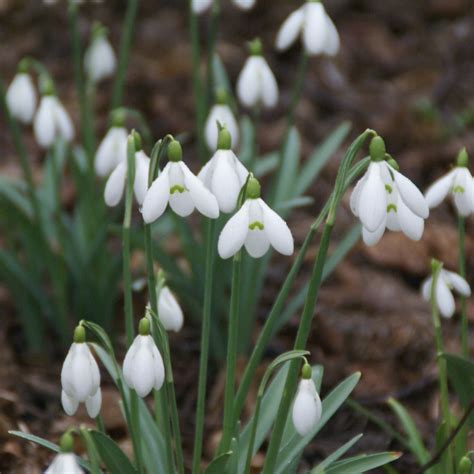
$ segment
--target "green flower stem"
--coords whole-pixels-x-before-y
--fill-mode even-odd
[[[461,295],[461,353],[464,358],[469,358],[469,330],[467,313],[466,302],[466,298]],[[464,278],[466,278],[466,270],[465,247],[465,218],[459,215],[458,219],[459,253],[459,274]]]
[[[196,123],[197,143],[199,160],[202,165],[205,161],[207,152],[204,137],[204,125],[206,118],[206,98],[203,90],[202,89],[202,83],[200,73],[200,50],[198,24],[198,19],[192,8],[192,0],[189,0],[189,29],[192,51],[192,65],[193,87],[193,93],[194,97],[196,114],[195,119]]]
[[[329,247],[330,239],[335,221],[336,211],[345,189],[346,180],[350,173],[350,168],[356,155],[368,137],[376,133],[371,130],[366,130],[350,146],[340,166],[321,239],[318,254],[313,269],[305,302],[293,350],[301,350],[305,348],[310,331],[317,299],[323,276],[324,267]],[[266,456],[263,474],[272,474],[275,470],[275,465],[288,415],[296,387],[299,374],[299,363],[292,360],[288,373],[281,401],[279,407]]]
[[[138,472],[140,473],[144,472],[143,467],[142,452],[141,445],[140,420],[138,408],[138,404],[139,400],[136,392],[134,389],[130,389],[130,414],[132,426],[132,436],[134,439],[134,447],[135,461]]]
[[[100,413],[95,419],[97,428],[98,430],[99,431],[105,434],[106,432],[105,427],[102,416]]]
[[[258,338],[239,384],[239,387],[235,398],[234,409],[234,415],[237,420],[239,418],[257,369],[268,343],[275,333],[278,326],[278,320],[283,309],[294,281],[305,258],[308,248],[312,241],[317,230],[328,214],[333,195],[331,195],[317,219],[313,222],[302,246],[286,278],[274,303]],[[349,186],[357,176],[359,176],[366,168],[370,162],[370,158],[366,158],[354,166],[347,177],[345,188]]]
[[[211,11],[210,25],[208,31],[207,54],[207,68],[206,97],[206,104],[209,105],[213,101],[214,93],[214,75],[213,64],[216,44],[218,32],[220,12],[220,0],[213,0]]]
[[[82,66],[83,61],[78,28],[78,4],[74,1],[70,0],[68,7],[68,17],[72,46],[74,69],[74,75],[76,87],[79,99],[80,115],[80,125],[84,147],[88,158],[89,168],[92,176],[93,170],[93,166],[95,143],[91,107],[86,88],[86,82],[84,78]]]
[[[138,0],[128,0],[127,4],[127,8],[125,16],[123,32],[121,40],[117,71],[113,87],[112,102],[112,111],[122,104],[123,98],[125,79],[133,33],[138,7]]]
[[[240,250],[234,257],[232,275],[231,296],[229,317],[228,330],[225,386],[224,401],[223,434],[219,448],[219,455],[229,450],[232,439],[234,435],[235,424],[233,411],[234,399],[236,358],[237,354],[238,334],[240,288],[241,258]]]
[[[295,117],[295,111],[301,97],[302,92],[305,78],[309,63],[309,57],[305,50],[302,50],[299,63],[298,68],[296,81],[293,89],[291,98],[290,107],[287,116],[287,130],[289,130],[294,123]]]
[[[209,355],[210,325],[211,321],[212,297],[214,266],[215,244],[215,220],[208,219],[205,236],[206,248],[205,275],[205,283],[203,304],[201,338],[199,373],[198,391],[196,413],[195,433],[193,454],[192,473],[197,474],[200,472],[200,465],[202,450],[206,398],[207,370]]]
[[[439,310],[436,300],[436,286],[442,266],[438,261],[433,270],[430,299],[431,299],[431,304],[432,318],[434,329],[439,381],[440,395],[440,407],[442,420],[446,427],[447,438],[451,430],[451,419],[449,405],[449,399],[446,358],[442,357],[443,353],[443,343],[441,325]],[[450,448],[447,452],[448,457],[447,466],[448,472],[445,474],[451,474],[453,471],[453,454]]]

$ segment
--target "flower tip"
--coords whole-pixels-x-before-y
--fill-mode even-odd
[[[125,123],[126,116],[126,112],[124,108],[120,107],[115,109],[111,112],[111,118],[110,122],[112,127],[123,127]]]
[[[221,127],[218,121],[218,126],[220,126],[220,128],[218,134],[218,142],[217,149],[222,150],[230,150],[232,145],[232,138],[230,133],[227,129],[225,125]]]
[[[250,55],[255,56],[261,56],[263,51],[263,47],[260,38],[257,37],[251,41],[248,42],[248,47]]]
[[[311,379],[312,375],[312,370],[311,366],[307,363],[306,362],[303,366],[301,371],[301,375],[302,379]]]
[[[469,159],[467,151],[465,147],[463,147],[458,153],[456,161],[457,166],[460,167],[467,167]]]
[[[73,451],[73,447],[74,441],[72,436],[69,432],[65,432],[61,437],[59,445],[60,445],[60,451],[64,453],[68,453]]]
[[[84,343],[86,340],[86,332],[84,326],[80,325],[79,325],[75,328],[73,338],[74,343]]]
[[[370,143],[369,148],[370,156],[373,161],[382,161],[385,159],[386,149],[385,144],[383,138],[377,135],[377,136],[373,137]]]
[[[150,324],[149,320],[145,317],[141,319],[139,323],[139,331],[138,331],[141,336],[146,336],[150,334]]]
[[[261,187],[259,181],[252,175],[249,179],[247,183],[246,190],[246,198],[253,199],[257,199],[260,197],[261,191]]]
[[[22,59],[21,59],[19,63],[18,62],[17,72],[21,74],[25,74],[28,73],[28,70],[30,66],[30,60],[26,57]]]
[[[178,162],[182,160],[182,148],[180,143],[176,140],[173,140],[169,143],[168,148],[168,157],[169,161],[174,162]]]

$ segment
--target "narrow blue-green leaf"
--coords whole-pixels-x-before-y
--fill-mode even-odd
[[[4,199],[14,207],[18,211],[30,219],[32,218],[33,214],[30,201],[25,196],[26,189],[24,183],[19,180],[15,180],[4,176],[0,176],[0,197]]]
[[[265,155],[258,157],[255,164],[254,169],[254,173],[255,177],[260,178],[268,174],[276,169],[278,165],[279,160],[279,156],[278,152],[272,152]]]
[[[394,461],[401,457],[402,453],[398,452],[383,452],[381,453],[363,455],[336,462],[326,470],[325,474],[357,474],[366,472]]]
[[[231,455],[232,455],[232,451],[220,455],[211,461],[205,470],[203,474],[222,474],[225,470],[227,464]]]
[[[247,166],[252,157],[254,145],[255,137],[254,139],[255,131],[254,125],[248,116],[244,115],[240,121],[240,143],[239,158],[244,165]]]
[[[313,198],[309,196],[300,196],[302,197],[297,197],[289,199],[280,203],[276,205],[274,209],[278,211],[285,211],[293,209],[310,205],[314,202]]]

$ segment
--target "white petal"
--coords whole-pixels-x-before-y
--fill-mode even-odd
[[[325,52],[325,41],[327,33],[327,29],[326,14],[323,5],[320,3],[308,2],[305,6],[305,20],[303,28],[303,41],[306,51],[311,55],[317,55]]]
[[[192,7],[193,11],[197,14],[199,14],[203,12],[209,8],[212,2],[212,0],[192,0]]]
[[[80,468],[77,462],[75,455],[71,453],[60,453],[55,456],[53,461],[49,467],[45,472],[45,474],[83,474],[84,471]]]
[[[163,362],[162,357],[156,345],[152,340],[151,349],[153,357],[153,364],[154,382],[153,389],[159,390],[162,386],[164,382],[165,376],[165,370]]]
[[[293,237],[289,228],[285,221],[261,199],[258,199],[259,203],[262,209],[263,215],[264,232],[265,232],[273,248],[283,255],[291,255],[294,250],[294,242]]]
[[[278,32],[276,40],[276,48],[279,50],[284,50],[288,48],[295,41],[303,26],[304,20],[304,11],[303,7],[302,7],[290,14],[288,18],[284,22]]]
[[[127,166],[125,162],[121,162],[115,169],[111,174],[108,179],[104,191],[104,199],[106,204],[111,207],[115,206],[119,203],[122,198],[125,189],[126,179]]]
[[[86,408],[88,415],[92,418],[96,418],[99,414],[101,408],[102,400],[101,392],[100,388],[99,388],[94,395],[91,396],[87,398],[85,402]]]
[[[177,214],[182,217],[186,217],[190,215],[193,211],[195,207],[191,194],[187,191],[182,192],[184,193],[176,192],[170,194],[169,203],[172,210]]]
[[[226,259],[236,254],[240,250],[246,239],[249,229],[248,230],[249,220],[249,210],[250,200],[247,200],[233,217],[231,217],[222,230],[218,242],[218,252],[222,259]]]
[[[204,184],[210,191],[211,189],[211,180],[215,165],[215,157],[217,153],[220,150],[218,150],[215,155],[213,155],[209,161],[202,167],[197,176]]]
[[[6,101],[11,114],[15,118],[21,122],[27,124],[31,123],[36,108],[37,98],[35,89],[30,75],[26,73],[18,73],[14,78],[7,91],[6,96]]]
[[[138,336],[141,340],[133,360],[133,371],[132,375],[133,387],[140,397],[146,397],[151,391],[153,387],[155,379],[154,368],[154,361],[149,341],[145,339],[152,336]]]
[[[430,209],[436,207],[445,199],[452,187],[454,176],[455,169],[433,183],[428,189],[425,194],[425,199]]]
[[[39,145],[44,148],[49,148],[54,142],[56,134],[56,127],[54,113],[54,99],[51,95],[42,97],[36,114],[34,120],[34,134]]]
[[[233,3],[240,8],[244,10],[247,10],[253,7],[255,3],[255,0],[233,0]]]
[[[377,163],[371,163],[367,172],[367,180],[360,192],[359,205],[358,213],[363,226],[370,232],[374,232],[378,230],[381,224],[386,218],[387,204],[386,190],[380,175],[380,165]]]
[[[125,129],[121,127],[111,127],[100,144],[96,152],[94,166],[95,164],[95,170],[98,175],[102,177],[107,175],[121,162],[126,160],[127,137],[127,133]]]
[[[340,40],[338,32],[333,22],[330,17],[326,14],[325,18],[326,20],[326,30],[325,47],[324,45],[325,53],[329,56],[335,56],[339,52],[340,44]]]
[[[210,150],[217,150],[218,130],[217,122],[224,126],[225,125],[232,138],[232,149],[237,147],[239,140],[239,128],[236,120],[229,106],[224,104],[217,104],[212,107],[205,124],[205,130],[206,142]]]
[[[71,416],[75,414],[78,408],[79,403],[74,397],[70,396],[63,390],[61,392],[61,400],[62,406],[67,415]]]
[[[73,124],[69,115],[60,101],[54,96],[55,101],[54,112],[54,117],[56,128],[57,133],[65,140],[69,142],[74,138],[74,128]]]
[[[91,394],[95,385],[92,376],[87,344],[85,343],[77,344],[76,351],[72,359],[71,368],[73,376],[73,380],[74,396],[77,401],[84,402]]]
[[[358,210],[360,201],[360,197],[362,189],[363,189],[368,177],[368,173],[366,173],[363,177],[359,179],[355,187],[354,188],[350,198],[350,206],[351,210],[356,217],[360,216],[359,215]]]
[[[147,223],[153,222],[163,214],[167,206],[170,194],[170,187],[168,174],[170,163],[168,163],[149,188],[145,196],[141,210],[144,221]]]
[[[179,164],[184,176],[184,183],[186,188],[188,189],[195,206],[200,213],[209,218],[217,218],[219,215],[219,207],[215,197],[193,173],[192,173],[182,160]]]
[[[464,192],[453,192],[455,204],[459,214],[465,217],[469,215],[472,211],[474,199],[474,190],[472,184],[472,177],[468,169],[464,167],[460,168],[457,168],[453,184],[454,189],[459,188],[457,187],[464,189]]]
[[[407,178],[397,171],[392,168],[391,169],[394,175],[396,185],[399,193],[404,202],[409,209],[418,216],[425,219],[429,216],[429,209],[425,198],[419,189]]]
[[[431,297],[432,277],[429,277],[423,281],[421,288],[421,292],[423,297],[426,301],[430,301]]]
[[[385,217],[382,221],[382,222],[378,228],[373,232],[371,232],[364,227],[363,227],[362,231],[362,235],[364,243],[368,246],[373,246],[377,244],[383,236],[385,231],[386,223],[386,219]]]
[[[471,289],[467,281],[462,277],[459,274],[445,270],[444,269],[444,274],[446,278],[449,282],[456,291],[463,296],[467,297],[471,297]]]
[[[232,164],[235,163],[234,159],[237,159],[231,150],[218,150],[215,154],[213,158],[215,164],[211,182],[210,189],[216,198],[220,209],[222,212],[229,213],[233,211],[237,205],[237,201],[242,185],[239,177],[235,168]]]
[[[267,62],[261,57],[260,71],[261,91],[261,100],[264,106],[269,107],[273,107],[277,104],[278,100],[279,91],[277,82],[274,75],[269,66]]]
[[[420,240],[423,234],[424,228],[424,220],[420,217],[415,214],[406,206],[404,201],[399,197],[397,203],[397,209],[398,221],[400,225],[400,228],[405,235],[412,240],[416,241]]]
[[[270,246],[270,242],[265,232],[258,229],[249,230],[245,241],[245,247],[250,256],[254,258],[259,258],[263,256],[268,250]]]
[[[137,336],[132,343],[127,352],[123,364],[123,375],[126,383],[129,387],[133,388],[133,380],[134,360],[140,341],[140,340]]]
[[[182,310],[176,299],[168,287],[165,287],[160,290],[158,301],[158,314],[161,322],[166,330],[171,330],[177,332],[179,332],[182,327],[184,318]]]
[[[72,365],[72,361],[75,350],[76,345],[77,344],[73,343],[70,348],[66,357],[63,364],[61,372],[61,385],[64,391],[70,395],[68,396],[73,396],[74,392],[73,380]]]
[[[301,436],[305,436],[311,432],[315,428],[321,417],[322,405],[319,396],[316,391],[312,380],[301,380],[298,389],[293,405],[292,418],[295,429]]]
[[[135,168],[134,191],[135,197],[137,201],[140,205],[143,204],[144,199],[148,189],[148,179],[150,160],[143,151],[140,151],[135,154]]]
[[[436,302],[442,316],[449,318],[453,316],[455,309],[455,305],[454,298],[451,292],[441,274],[440,274],[437,281],[436,290]]]
[[[249,107],[255,106],[259,100],[260,87],[259,74],[259,58],[255,56],[251,56],[247,60],[237,80],[237,94],[240,101],[244,106]]]

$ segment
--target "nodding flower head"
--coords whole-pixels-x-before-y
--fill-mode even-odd
[[[107,38],[107,29],[98,23],[96,23],[93,28],[92,36],[90,44],[85,53],[84,60],[84,68],[88,76],[93,82],[97,82],[112,76],[116,69],[116,58],[112,47]]]
[[[126,129],[122,126],[111,126],[102,140],[97,149],[94,162],[95,170],[98,176],[103,177],[108,175],[121,163],[126,161],[127,155],[127,140],[128,134]]]
[[[183,312],[176,298],[167,286],[163,286],[159,291],[158,300],[158,315],[161,322],[166,330],[169,331],[179,332],[183,325],[184,319]]]
[[[6,95],[6,99],[7,105],[12,116],[16,119],[25,124],[29,124],[32,122],[37,103],[37,96],[33,81],[27,70],[21,66],[22,62],[20,64],[18,72],[9,86]]]
[[[213,0],[192,0],[192,8],[195,14],[200,14],[204,12],[209,9],[213,2]],[[232,3],[239,8],[243,10],[248,10],[254,6],[256,0],[232,0]]]

